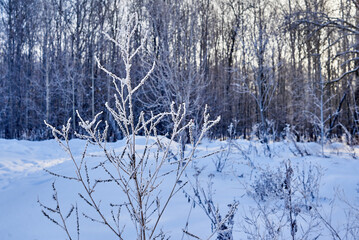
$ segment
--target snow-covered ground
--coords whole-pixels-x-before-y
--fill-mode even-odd
[[[194,196],[191,184],[195,186],[194,175],[200,171],[199,178],[201,186],[206,191],[209,181],[213,181],[213,203],[219,207],[222,216],[226,214],[227,206],[235,201],[239,203],[238,208],[233,220],[234,224],[233,229],[234,239],[247,239],[248,234],[242,226],[246,224],[245,217],[255,212],[256,204],[246,193],[257,179],[264,176],[259,174],[268,171],[276,172],[278,167],[284,169],[284,162],[290,161],[295,172],[300,173],[303,169],[307,170],[312,166],[321,171],[319,198],[314,200],[318,202],[322,216],[332,224],[339,232],[343,230],[343,226],[349,219],[344,211],[348,206],[343,201],[356,205],[358,195],[357,191],[359,180],[359,148],[353,148],[341,143],[333,143],[325,146],[325,156],[321,156],[321,148],[319,144],[313,143],[298,143],[297,146],[289,142],[270,143],[268,148],[256,141],[235,140],[222,172],[216,172],[214,162],[219,159],[215,156],[194,161],[189,167],[183,180],[190,180],[183,192],[179,191],[171,202],[167,211],[161,222],[162,230],[173,239],[194,239],[187,235],[183,236],[183,230],[188,220],[187,231],[204,239],[211,235],[211,222],[199,205],[193,208],[193,201],[188,199]],[[74,176],[75,172],[71,162],[66,154],[54,140],[35,142],[0,139],[0,240],[49,240],[66,239],[65,233],[57,226],[45,218],[38,203],[38,199],[48,205],[53,205],[51,184],[55,181],[60,201],[64,211],[68,211],[72,203],[78,203],[79,211],[86,209],[86,205],[76,194],[82,189],[76,182],[63,179],[57,179],[41,169],[45,168],[60,174]],[[91,222],[80,215],[81,239],[87,240],[104,239],[116,239],[105,227],[98,223]],[[212,141],[205,139],[199,148],[198,156],[217,150],[222,146],[226,149],[226,141]],[[81,140],[70,140],[74,156],[80,156],[85,143]],[[122,194],[106,188],[101,193],[101,199],[114,199]],[[323,224],[317,231],[321,239],[332,239],[330,233]],[[130,232],[132,222],[128,219],[126,239],[135,239],[134,234]],[[119,149],[124,145],[124,141],[109,144],[114,150]],[[90,146],[87,154],[98,154],[99,150],[94,146]],[[340,193],[335,203],[330,205],[336,193]],[[74,223],[71,230],[75,231],[76,227]],[[168,185],[164,180],[163,189]],[[227,155],[222,153],[222,161]],[[140,136],[137,143],[141,144]],[[95,162],[99,158],[93,157]]]

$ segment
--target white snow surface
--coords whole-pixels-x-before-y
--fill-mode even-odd
[[[79,183],[63,179],[59,179],[43,171],[43,167],[53,172],[70,176],[74,176],[75,172],[71,161],[55,140],[40,141],[36,142],[0,139],[0,240],[59,240],[67,239],[66,234],[57,226],[45,218],[38,203],[38,199],[46,205],[54,206],[51,183],[55,182],[62,208],[66,213],[72,204],[78,203],[80,213],[87,208],[77,193],[82,191]],[[289,158],[293,166],[301,168],[311,165],[320,167],[322,172],[320,192],[320,199],[324,216],[328,216],[330,210],[329,203],[334,197],[335,190],[343,192],[347,201],[355,205],[359,195],[357,191],[359,180],[359,147],[350,147],[342,143],[334,143],[325,145],[325,157],[321,156],[321,146],[316,143],[297,143],[305,154],[300,156],[293,144],[285,141],[270,143],[271,157],[260,142],[239,139],[234,142],[239,148],[234,148],[222,172],[216,172],[213,161],[215,156],[195,160],[186,171],[187,178],[192,179],[196,169],[204,169],[200,175],[201,184],[205,189],[209,180],[208,175],[212,176],[215,191],[213,197],[221,212],[225,213],[227,206],[235,200],[239,202],[238,210],[234,218],[234,239],[248,239],[240,226],[244,216],[255,203],[247,196],[243,186],[249,183],[252,179],[253,169],[250,164],[264,168],[274,169]],[[204,239],[211,235],[211,223],[202,210],[198,206],[189,211],[193,205],[189,203],[183,192],[179,191],[172,200],[160,223],[163,231],[173,239],[194,239],[183,235],[187,218],[189,223],[188,231]],[[80,215],[80,226],[81,232],[80,239],[88,240],[107,239],[117,239],[114,235],[99,223],[94,223]],[[219,149],[221,145],[225,145],[227,141],[211,140],[206,139],[200,144],[196,157]],[[332,225],[340,228],[346,219],[343,209],[346,205],[339,202],[333,210]],[[121,192],[105,187],[98,194],[104,202],[123,197]],[[74,156],[79,159],[86,141],[76,139],[70,141]],[[123,223],[126,223],[125,234],[125,239],[136,239],[135,235],[129,218],[124,215]],[[171,185],[173,176],[168,175],[160,187],[166,191]],[[115,143],[108,143],[109,147],[119,151],[125,142],[119,141]],[[330,234],[323,228],[319,239],[331,239]],[[100,150],[94,146],[89,146],[88,154],[99,154]],[[143,137],[137,137],[137,144],[144,146]],[[187,193],[191,194],[190,183],[184,188]],[[87,214],[96,218],[96,213],[91,210]],[[99,157],[89,157],[90,161],[98,161]],[[175,144],[172,151],[177,151],[179,147]],[[74,223],[70,231],[76,232]],[[184,175],[183,180],[188,181]]]

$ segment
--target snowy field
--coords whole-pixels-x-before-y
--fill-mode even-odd
[[[359,148],[353,148],[340,143],[333,143],[325,146],[325,156],[322,156],[320,145],[315,143],[302,143],[282,142],[269,144],[268,148],[256,141],[234,140],[229,146],[227,141],[216,141],[204,140],[197,152],[197,156],[223,148],[222,153],[194,161],[188,168],[182,181],[189,181],[183,191],[179,191],[171,202],[160,224],[164,233],[172,239],[196,239],[182,233],[183,229],[206,240],[211,234],[211,222],[199,204],[192,201],[197,200],[192,187],[203,188],[204,194],[210,195],[207,184],[212,182],[213,202],[223,217],[227,214],[228,204],[239,202],[233,220],[233,239],[246,239],[257,230],[249,231],[255,221],[260,228],[257,232],[266,231],[260,219],[259,206],[265,206],[264,211],[275,212],[281,221],[286,222],[289,214],[285,213],[281,219],[281,212],[285,207],[280,204],[282,198],[273,185],[272,179],[279,179],[279,184],[283,175],[280,169],[284,169],[289,160],[294,173],[292,181],[300,182],[302,176],[306,183],[302,185],[315,188],[315,181],[320,184],[319,192],[310,199],[316,204],[316,210],[304,210],[307,206],[295,205],[302,210],[297,212],[298,223],[305,221],[306,224],[298,224],[297,236],[305,236],[309,239],[333,239],[331,232],[322,221],[326,220],[345,239],[356,239],[351,236],[345,237],[347,222],[354,224],[350,214],[358,214],[354,210],[358,202],[359,164]],[[58,240],[67,239],[65,233],[42,214],[38,200],[47,205],[54,206],[52,199],[52,184],[54,180],[62,208],[67,212],[72,204],[77,203],[80,214],[80,240],[116,239],[105,227],[82,216],[83,211],[88,212],[85,202],[76,194],[82,190],[76,182],[57,178],[42,170],[46,168],[56,173],[72,176],[75,174],[71,161],[54,140],[35,142],[0,139],[0,240]],[[111,188],[103,188],[99,194],[103,200],[123,198],[120,191],[116,192]],[[83,140],[70,140],[74,156],[79,157],[85,144]],[[124,215],[126,239],[135,239],[130,220]],[[288,224],[281,227],[280,239],[289,239],[290,231]],[[305,234],[308,218],[315,216],[310,233]],[[115,150],[120,150],[124,141],[108,144]],[[98,155],[100,150],[91,145],[87,154]],[[225,163],[222,172],[216,171],[215,162]],[[76,233],[76,225],[70,221],[70,230]],[[162,187],[165,191],[168,183],[164,181]],[[97,216],[93,211],[89,211],[88,215]],[[98,161],[98,157],[92,157],[90,161]],[[174,145],[173,152],[178,151],[178,146]],[[270,220],[276,226],[275,217]],[[142,141],[139,136],[137,141],[140,145]],[[196,185],[195,175],[200,184]],[[279,209],[273,211],[273,205]],[[299,193],[303,186],[298,186]],[[164,179],[172,179],[170,175]],[[217,238],[215,233],[211,239]],[[252,195],[247,193],[252,191]]]

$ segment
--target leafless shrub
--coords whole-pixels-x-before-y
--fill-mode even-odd
[[[278,169],[274,170],[268,169],[260,170],[254,182],[250,187],[246,187],[249,195],[255,203],[255,207],[250,207],[249,212],[244,215],[245,222],[241,225],[243,230],[247,235],[249,239],[315,239],[319,233],[317,232],[320,227],[320,222],[313,208],[318,206],[318,202],[320,175],[320,169],[311,165],[307,168],[301,171],[292,167],[291,163],[289,160],[282,163]]]
[[[231,123],[227,130],[229,136],[225,143],[226,144],[221,145],[220,147],[220,151],[216,154],[215,154],[213,159],[212,160],[215,166],[217,172],[222,172],[224,168],[232,153],[232,149],[234,144],[233,142],[233,138],[235,135],[235,130],[233,124]]]
[[[353,240],[358,238],[359,234],[359,208],[357,204],[354,204],[348,200],[343,191],[336,189],[333,199],[332,198],[329,205],[330,209],[329,214],[325,214],[321,209],[315,209],[318,217],[321,221],[322,225],[328,230],[330,235],[332,239],[337,240]],[[335,209],[336,209],[344,213],[345,215],[344,221],[338,223],[333,221],[337,218],[333,213]]]
[[[209,239],[216,234],[217,234],[216,240],[233,240],[233,236],[232,234],[234,222],[234,216],[237,210],[239,202],[235,200],[231,203],[226,206],[228,206],[228,210],[226,214],[221,214],[218,204],[216,204],[213,198],[214,194],[213,183],[213,179],[214,175],[212,174],[208,175],[209,180],[207,184],[207,188],[202,187],[199,177],[203,170],[196,167],[194,177],[195,182],[189,181],[191,188],[192,192],[188,192],[184,191],[186,197],[189,203],[194,207],[199,206],[204,212],[210,221],[211,225],[212,234],[206,239]],[[191,235],[195,236],[199,239],[201,239],[192,233],[189,233],[187,229],[185,229],[187,235]]]
[[[106,121],[102,130],[100,117],[101,113],[97,114],[92,121],[84,120],[77,111],[83,134],[76,133],[77,137],[86,140],[87,144],[80,159],[74,156],[69,143],[70,121],[60,130],[45,122],[60,145],[68,154],[73,163],[75,176],[62,176],[53,172],[53,175],[74,181],[80,184],[84,192],[80,197],[92,211],[87,211],[82,214],[87,218],[104,225],[119,239],[124,239],[124,233],[127,222],[120,214],[121,210],[125,209],[131,220],[138,240],[153,239],[165,239],[164,233],[159,228],[159,223],[171,199],[185,184],[177,184],[181,178],[185,170],[194,157],[195,152],[200,142],[208,130],[219,121],[219,117],[215,120],[211,120],[206,108],[204,112],[203,125],[195,141],[192,132],[194,125],[192,119],[185,123],[186,105],[182,104],[177,107],[172,102],[170,111],[156,114],[141,112],[136,118],[133,97],[136,92],[146,81],[154,69],[155,64],[135,86],[130,76],[133,57],[144,47],[144,39],[138,48],[132,49],[131,41],[134,36],[139,25],[136,14],[123,23],[121,31],[123,39],[113,39],[106,35],[120,50],[126,73],[124,77],[117,76],[105,68],[98,62],[100,68],[113,78],[113,83],[116,89],[115,100],[115,109],[106,103],[107,110],[109,111],[124,135],[126,144],[120,152],[116,152],[108,147],[106,142],[108,125]],[[191,149],[185,153],[178,151],[176,160],[171,161],[175,142],[186,130],[190,139]],[[158,136],[156,127],[165,116],[172,120],[172,128],[170,133],[165,137]],[[89,162],[86,149],[89,144],[95,145],[103,151],[104,159],[99,161],[93,159]],[[112,187],[114,195],[111,202],[106,201],[107,196],[97,194],[104,185]],[[145,142],[140,148],[137,141],[140,133]],[[161,188],[163,181],[170,182],[169,189]]]
[[[286,124],[286,126],[284,129],[284,131],[285,139],[294,146],[294,150],[290,145],[289,148],[290,150],[294,155],[295,156],[299,155],[303,157],[309,155],[309,154],[306,149],[299,146],[296,140],[296,135],[297,133],[294,127],[289,125],[290,124]]]
[[[55,186],[55,182],[54,181],[52,185],[53,193],[52,198],[56,205],[55,207],[51,207],[44,205],[38,198],[38,202],[42,210],[41,210],[44,216],[49,220],[61,228],[66,234],[69,240],[75,239],[75,238],[72,238],[71,230],[69,228],[68,219],[73,215],[75,215],[76,223],[76,233],[77,237],[76,239],[79,240],[80,238],[80,233],[79,216],[77,203],[76,206],[72,205],[69,210],[66,214],[64,213],[59,201],[58,194],[57,190]]]

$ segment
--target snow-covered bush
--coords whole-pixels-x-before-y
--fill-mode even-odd
[[[321,174],[319,168],[311,165],[304,167],[300,170],[292,167],[291,163],[289,160],[282,163],[280,167],[274,170],[270,169],[264,169],[259,171],[257,176],[252,184],[248,188],[248,195],[252,198],[255,203],[255,207],[250,208],[249,213],[246,213],[244,217],[245,223],[241,225],[244,231],[250,239],[315,239],[316,235],[316,231],[321,221],[317,216],[317,211],[319,195],[319,186]]]
[[[195,141],[192,132],[194,125],[192,119],[185,123],[186,109],[185,103],[177,106],[172,102],[170,111],[156,114],[142,112],[137,116],[133,98],[135,93],[148,79],[154,68],[155,64],[136,85],[131,78],[131,68],[135,55],[144,48],[144,39],[138,48],[133,48],[132,40],[138,29],[139,23],[136,15],[128,17],[124,16],[125,22],[121,24],[121,39],[113,39],[106,35],[119,49],[121,54],[126,73],[124,77],[117,76],[105,68],[98,62],[100,68],[112,78],[116,91],[114,109],[110,103],[106,103],[106,107],[113,117],[125,138],[126,145],[119,151],[108,148],[106,141],[109,126],[107,122],[103,123],[99,120],[101,113],[97,114],[91,121],[84,120],[78,112],[79,124],[82,129],[82,134],[76,133],[77,137],[86,140],[86,146],[81,157],[74,156],[69,143],[71,120],[59,130],[47,123],[54,137],[60,145],[68,154],[73,163],[74,171],[74,176],[64,176],[54,173],[53,175],[74,181],[82,187],[82,192],[78,194],[88,210],[82,213],[85,218],[104,225],[119,239],[124,239],[127,231],[133,231],[139,240],[163,238],[163,232],[159,228],[159,224],[171,199],[184,184],[178,184],[185,170],[192,160],[197,147],[207,131],[219,121],[219,117],[215,120],[210,120],[206,108],[204,112],[203,124]],[[172,130],[164,137],[158,136],[156,127],[165,117],[171,119]],[[182,141],[179,137],[186,130],[189,137],[191,146],[186,153],[182,153],[180,148],[176,148],[175,140]],[[94,145],[101,149],[103,154],[103,158],[90,158],[87,154],[87,145]],[[62,220],[64,215],[60,212],[41,204],[42,210],[51,221],[55,219],[50,215],[59,215]],[[67,225],[65,223],[61,228],[65,231],[69,239],[73,239]],[[113,194],[103,195],[99,194],[105,186]],[[138,141],[144,141],[144,147],[138,147]],[[132,220],[133,228],[128,227],[128,219]],[[163,182],[167,183],[165,190],[162,186]],[[176,158],[172,156],[177,149]],[[140,139],[139,134],[143,135]]]
[[[277,171],[264,171],[257,176],[255,181],[253,185],[252,186],[253,192],[250,193],[256,198],[260,199],[261,201],[265,201],[269,199],[275,199],[277,198],[282,199],[284,194],[283,189],[283,173],[282,173],[279,168]]]

